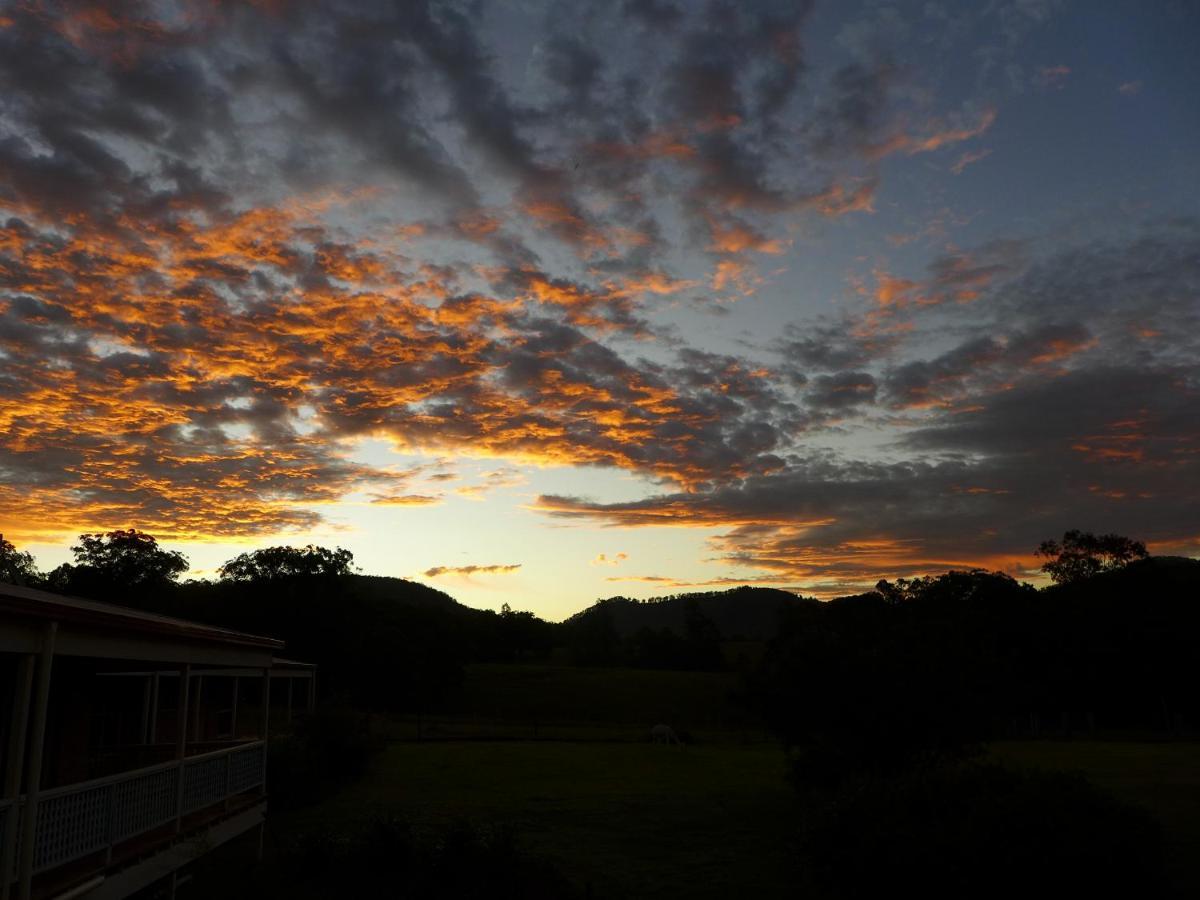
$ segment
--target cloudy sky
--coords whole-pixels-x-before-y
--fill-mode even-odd
[[[1073,527],[1143,537],[1155,552],[1200,554],[1200,7],[1190,2],[700,2],[629,0],[594,2],[72,2],[0,0],[0,532],[50,568],[80,532],[137,526],[187,554],[201,577],[246,548],[311,542],[349,547],[365,572],[422,579],[477,607],[518,606],[558,619],[599,598],[754,582],[830,596],[878,579],[976,565],[1026,572],[1036,543]]]

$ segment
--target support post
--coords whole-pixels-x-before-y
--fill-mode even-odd
[[[286,718],[285,721],[290,724],[292,719],[293,697],[293,687],[295,679],[290,677],[287,680],[286,714]]]
[[[176,741],[175,758],[177,762],[177,785],[175,831],[180,831],[183,806],[184,784],[184,761],[186,754],[188,711],[190,674],[190,664],[185,664],[180,671],[180,682],[178,691]]]
[[[153,675],[147,675],[143,685],[143,690],[140,743],[144,746],[150,743],[149,736],[150,714],[150,704],[152,691],[151,684],[153,679]]]
[[[238,711],[240,688],[240,677],[234,676],[232,680],[231,722],[231,739],[236,741],[238,737],[238,730],[237,726],[238,718]]]
[[[204,684],[203,675],[197,675],[197,687],[192,705],[193,710],[192,739],[193,743],[200,743],[201,738],[202,710],[202,692]]]
[[[264,741],[268,740],[270,708],[270,669],[264,667],[262,681],[262,703],[260,729],[260,739]]]
[[[30,900],[36,847],[36,833],[38,808],[51,675],[58,622],[47,622],[38,661],[32,725],[28,755],[25,801],[21,826],[21,846],[19,876],[20,883],[19,894],[20,900]]]
[[[262,703],[260,737],[263,743],[262,754],[262,780],[261,787],[262,795],[266,795],[267,744],[269,733],[270,703],[270,683],[271,679],[270,668],[263,668],[262,687]]]
[[[160,676],[157,671],[152,676],[149,733],[149,742],[152,746],[157,744],[157,735],[158,731],[157,724],[159,700]]]
[[[18,828],[18,799],[20,792],[36,657],[34,654],[26,654],[21,659],[15,681],[9,730],[9,739],[5,759],[6,768],[3,789],[5,798],[14,801],[4,814],[7,818],[4,824],[4,843],[0,857],[0,899],[9,900],[16,851]]]

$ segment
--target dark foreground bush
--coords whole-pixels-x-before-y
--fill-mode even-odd
[[[289,896],[308,897],[451,898],[499,900],[567,900],[576,895],[567,879],[552,866],[521,851],[508,830],[482,828],[461,823],[437,832],[418,832],[401,818],[381,819],[346,833],[317,832],[300,838],[282,852],[281,868],[292,882],[288,887]]]
[[[1155,826],[1141,811],[1124,806],[1077,776],[1013,771],[990,765],[969,765],[886,779],[876,779],[848,786],[814,818],[802,841],[802,868],[815,896],[841,898],[912,895],[927,898],[1010,898],[1021,896],[1162,896],[1160,837]]]
[[[296,720],[292,732],[272,737],[269,747],[268,775],[272,805],[285,808],[293,807],[316,801],[337,786],[365,774],[373,751],[379,748],[371,733],[369,717],[364,713],[344,707],[320,707],[312,714]]]

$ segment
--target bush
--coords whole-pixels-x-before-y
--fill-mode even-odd
[[[369,715],[343,707],[319,707],[314,713],[296,720],[293,731],[273,737],[269,743],[268,782],[272,803],[284,807],[293,807],[316,801],[337,785],[361,776],[366,772],[373,752],[381,747],[371,733]]]
[[[1075,775],[1012,771],[995,765],[971,765],[919,772],[891,779],[870,779],[845,788],[815,818],[801,839],[802,869],[817,896],[856,898],[910,893],[927,898],[1006,898],[1017,896],[1161,896],[1163,888],[1160,837],[1154,823],[1141,811],[1124,806]]]
[[[295,882],[289,894],[301,896],[402,896],[408,898],[487,898],[493,900],[509,898],[566,900],[576,894],[567,879],[553,867],[521,851],[508,829],[489,829],[461,822],[435,832],[418,832],[401,818],[382,818],[344,833],[318,832],[304,836],[284,851],[283,868]]]

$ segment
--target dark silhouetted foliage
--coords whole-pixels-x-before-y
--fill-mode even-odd
[[[21,585],[35,586],[40,583],[41,577],[31,553],[20,551],[0,533],[0,582]]]
[[[344,896],[355,897],[457,898],[487,900],[565,900],[578,895],[568,880],[556,869],[519,848],[511,830],[456,823],[434,832],[416,830],[401,818],[382,818],[344,833],[316,832],[298,839],[285,851],[282,869],[291,896],[312,897]]]
[[[527,611],[515,611],[506,602],[502,607],[493,631],[481,647],[480,658],[488,661],[505,662],[547,658],[553,649],[555,636],[554,625]]]
[[[1152,898],[1163,895],[1161,835],[1146,813],[1120,804],[1079,777],[1055,773],[1015,772],[995,766],[969,765],[913,772],[895,778],[867,780],[841,792],[824,807],[813,811],[801,842],[800,872],[809,883],[803,895],[831,898],[914,896],[934,899],[967,897],[1003,900],[1024,896],[1088,897],[1121,896]]]
[[[227,581],[186,584],[142,601],[157,611],[285,640],[288,655],[320,666],[322,695],[371,708],[391,710],[435,709],[461,682],[463,663],[476,657],[496,614],[469,609],[435,589],[398,579],[351,575],[334,576],[284,576],[261,581]]]
[[[1086,580],[1104,572],[1124,567],[1134,560],[1147,558],[1148,554],[1144,543],[1116,534],[1098,535],[1071,529],[1065,533],[1061,542],[1049,540],[1040,543],[1037,555],[1048,559],[1041,567],[1055,583],[1068,583]]]
[[[220,567],[219,573],[222,580],[233,581],[257,581],[302,576],[335,576],[351,574],[355,571],[352,552],[339,547],[335,550],[313,545],[307,545],[303,547],[276,546],[240,554]]]
[[[642,601],[621,597],[606,598],[569,618],[559,626],[562,644],[567,647],[572,661],[579,665],[621,665],[643,668],[689,670],[717,670],[726,666],[720,645],[728,641],[763,642],[776,633],[781,614],[791,607],[818,603],[784,591],[747,587],[726,591],[673,595]]]
[[[366,774],[372,753],[383,746],[372,735],[369,715],[346,707],[321,705],[313,713],[296,719],[290,732],[273,736],[268,746],[272,804],[286,808],[308,804],[320,800],[343,782]]]
[[[881,584],[876,591],[811,607],[793,607],[749,682],[748,695],[792,752],[798,784],[833,784],[867,773],[892,773],[959,760],[985,739],[1051,734],[1066,736],[1083,729],[1150,730],[1163,734],[1200,725],[1200,715],[1189,669],[1200,624],[1200,561],[1150,558],[1093,577],[1037,591],[1002,574],[975,571]]]
[[[686,636],[688,609],[697,610],[713,623],[720,640],[767,640],[775,634],[781,610],[800,604],[812,604],[818,601],[799,597],[791,592],[773,589],[743,586],[724,591],[688,593],[658,597],[640,601],[622,597],[608,598],[572,616],[568,622],[586,618],[602,605],[607,611],[619,638],[627,638],[643,629],[654,631],[667,629],[682,637]]]
[[[77,544],[71,547],[76,563],[61,565],[47,576],[47,586],[60,592],[117,600],[133,593],[139,593],[173,584],[179,576],[189,568],[189,562],[181,552],[163,550],[152,535],[131,528],[104,533],[81,534]]]
[[[623,602],[623,598],[598,602],[583,612],[567,619],[560,627],[564,643],[568,650],[572,662],[578,665],[615,665],[620,656],[620,639],[613,621],[613,605]]]

